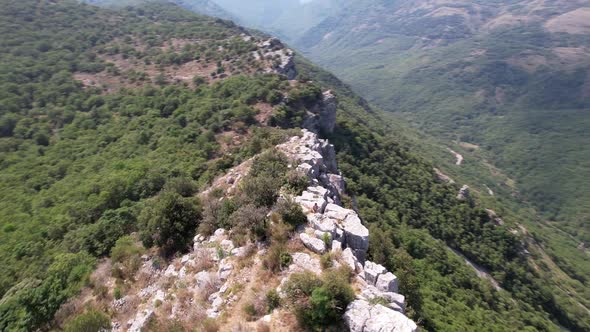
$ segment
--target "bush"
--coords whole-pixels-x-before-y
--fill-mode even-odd
[[[258,177],[247,177],[242,183],[241,192],[245,200],[252,203],[257,206],[262,207],[272,207],[278,197],[279,191],[282,185],[282,180],[276,178],[265,176],[260,176]]]
[[[94,310],[91,310],[79,315],[66,324],[63,332],[97,332],[110,329],[111,325],[111,322],[108,316],[107,316],[101,312]]]
[[[300,324],[313,330],[320,329],[324,329],[339,322],[347,306],[354,298],[354,292],[350,285],[350,269],[325,270],[320,280],[315,274],[308,272],[292,275],[285,285],[285,290]]]
[[[292,170],[287,173],[287,177],[286,181],[288,190],[295,195],[299,195],[309,186],[309,181],[308,177],[300,172],[295,170]]]
[[[266,293],[266,299],[268,310],[269,313],[273,312],[272,311],[280,306],[280,302],[281,300],[280,296],[276,290],[273,289]]]
[[[322,269],[327,269],[332,267],[333,265],[333,261],[332,257],[330,253],[325,253],[327,254],[323,254],[320,258],[320,262]]]
[[[234,229],[236,234],[250,234],[253,240],[263,238],[266,234],[266,218],[267,212],[265,208],[257,207],[251,204],[248,204],[237,209],[230,217],[230,223]]]
[[[183,197],[177,193],[167,191],[163,191],[160,195],[147,201],[138,219],[140,230],[140,234],[142,241],[146,247],[159,246],[164,254],[167,255],[179,250],[185,250],[191,241],[201,217],[200,208],[197,199],[190,197]]]
[[[307,222],[307,218],[302,209],[300,205],[289,199],[281,200],[277,205],[277,211],[280,215],[282,220],[283,221],[294,228],[298,226]]]
[[[281,243],[273,243],[270,247],[267,254],[264,259],[263,266],[274,273],[281,271],[289,266],[292,262],[292,258],[290,254],[289,254],[285,245]]]

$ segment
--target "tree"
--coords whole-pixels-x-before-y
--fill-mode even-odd
[[[189,197],[183,197],[175,192],[164,191],[157,196],[147,201],[138,219],[141,239],[146,247],[159,246],[164,254],[168,255],[178,250],[185,250],[195,232],[201,218],[201,211],[199,202],[195,198]]]

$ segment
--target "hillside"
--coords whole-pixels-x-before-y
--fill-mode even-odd
[[[500,223],[477,193],[457,195],[460,186],[440,180],[430,163],[419,157],[383,116],[334,77],[297,56],[276,39],[259,39],[231,22],[195,15],[169,3],[154,3],[113,11],[68,1],[43,2],[28,0],[4,3],[0,8],[0,125],[0,231],[0,331],[60,330],[77,331],[92,325],[92,332],[128,321],[126,314],[138,314],[151,330],[232,330],[245,318],[263,326],[268,313],[272,322],[290,323],[288,330],[353,327],[353,318],[387,310],[389,318],[403,312],[424,330],[559,330],[559,324],[581,331],[588,328],[586,304],[570,298],[536,264],[536,252],[510,215]],[[361,264],[357,271],[340,272],[332,266],[348,264],[337,256],[319,255],[310,249],[338,246],[315,234],[312,219],[318,215],[348,223],[345,244]],[[214,288],[219,297],[192,297],[198,280],[158,279],[168,271],[179,274],[183,271],[203,275],[231,271],[232,288]],[[304,253],[322,265],[320,276],[300,275],[287,284],[296,296],[281,298],[270,292]],[[260,249],[241,264],[228,255],[232,268],[216,263],[196,264],[200,247],[219,259],[226,256],[221,244]],[[280,146],[300,140],[302,126],[315,128],[328,142],[299,145],[322,149],[295,158]],[[358,277],[376,286],[382,275],[399,282],[399,288],[388,282],[389,295],[370,298],[358,292]],[[326,178],[333,179],[341,171],[347,190],[330,187],[331,195],[316,186]],[[460,253],[489,273],[499,286],[479,277],[455,252]],[[216,317],[208,312],[229,294],[236,297],[227,312]],[[280,197],[318,198],[318,208],[307,203],[307,210]],[[288,169],[302,158],[312,177]],[[153,306],[152,315],[143,315],[134,304]],[[140,292],[154,280],[164,295],[153,288]],[[218,184],[233,187],[233,193],[215,189]],[[112,327],[133,330],[134,323]],[[307,225],[307,237],[296,226]],[[242,274],[251,281],[236,281]],[[238,172],[249,164],[250,172]]]
[[[588,290],[587,277],[590,265],[588,246],[590,205],[587,179],[590,174],[590,153],[587,149],[590,100],[589,90],[590,44],[588,28],[590,1],[345,1],[316,0],[282,13],[285,17],[265,23],[264,30],[279,34],[308,57],[332,71],[353,87],[355,91],[382,109],[393,112],[410,125],[429,135],[411,134],[428,140],[433,135],[438,146],[423,151],[424,155],[441,160],[439,151],[456,150],[466,159],[461,167],[446,169],[481,192],[494,191],[530,229],[534,229],[535,237],[553,260],[573,281],[582,283],[576,288]],[[293,33],[290,21],[307,22]],[[230,11],[234,2],[226,1],[220,4]]]
[[[450,142],[463,142],[480,146],[482,153],[517,180],[519,193],[543,212],[546,219],[559,221],[560,227],[584,242],[588,240],[584,224],[588,219],[587,190],[578,184],[590,174],[587,157],[590,153],[578,144],[587,138],[589,97],[588,92],[588,32],[583,22],[588,19],[588,12],[582,7],[584,2],[560,1],[545,1],[541,6],[536,2],[520,1],[518,5],[496,5],[489,2],[460,3],[449,1],[432,5],[409,2],[355,4],[335,21],[327,19],[294,43],[311,57],[349,82],[364,96],[386,110],[399,112],[415,126]]]

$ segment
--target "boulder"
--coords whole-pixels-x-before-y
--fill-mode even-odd
[[[351,332],[417,332],[417,326],[413,321],[401,313],[386,307],[379,304],[373,306],[368,302],[364,300],[356,300],[349,304],[344,315],[344,319]]]
[[[331,252],[333,253],[342,252],[342,243],[340,241],[334,240],[332,242],[331,248]]]
[[[332,220],[323,216],[324,215],[318,214],[308,214],[307,219],[311,226],[313,228],[320,231],[330,233],[333,237],[336,233],[336,226]]]
[[[322,271],[319,259],[313,258],[308,254],[299,252],[292,254],[293,262],[289,267],[289,272],[300,272],[309,271],[319,275]]]
[[[379,276],[387,272],[385,268],[382,265],[374,263],[370,261],[367,261],[364,266],[365,278],[365,279],[369,285],[375,285],[377,281]]]
[[[457,196],[457,199],[461,200],[465,200],[470,198],[470,187],[467,185],[463,185],[465,186],[462,186]]]
[[[357,260],[352,251],[350,248],[346,248],[346,249],[342,251],[342,260],[354,271],[356,271],[356,266]]]
[[[233,265],[231,263],[227,262],[223,262],[220,265],[218,272],[218,276],[219,280],[223,281],[227,280],[229,276],[230,276],[233,269]]]
[[[380,291],[397,293],[398,291],[398,281],[396,276],[390,272],[387,272],[387,273],[379,275],[375,285]]]
[[[343,227],[346,239],[346,243],[348,247],[358,250],[366,252],[369,246],[369,232],[367,228],[361,223],[360,219],[357,214],[353,212],[348,215],[347,216],[343,223]]]
[[[337,222],[343,222],[349,214],[354,213],[354,211],[347,209],[335,204],[328,204],[325,209],[324,211],[324,215],[329,218],[334,220]]]
[[[298,196],[294,199],[296,203],[300,204],[304,210],[309,212],[316,213],[323,213],[323,212],[328,204],[327,197],[327,191],[324,187],[319,187],[325,190],[323,191],[318,190],[314,187],[312,191],[308,190],[304,191],[300,196]]]
[[[360,300],[355,300],[349,304],[344,315],[344,320],[346,324],[349,328],[351,332],[364,332],[365,324],[370,315],[371,306],[368,302]]]
[[[324,241],[317,238],[313,237],[310,236],[305,233],[301,233],[300,238],[303,243],[307,248],[316,253],[320,254],[324,254],[326,251],[326,245]]]
[[[403,314],[379,304],[370,309],[370,314],[368,318],[365,322],[363,332],[381,332],[385,331],[406,332],[417,332],[417,325],[410,319]]]

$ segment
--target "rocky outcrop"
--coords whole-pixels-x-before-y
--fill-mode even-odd
[[[323,132],[324,133],[332,133],[335,127],[336,123],[337,108],[338,104],[337,99],[329,89],[322,94],[322,99],[311,108],[306,117],[302,126],[307,129],[315,133]]]
[[[333,146],[326,141],[318,138],[316,133],[304,129],[301,137],[294,137],[288,142],[277,147],[293,162],[291,166],[299,170],[309,178],[310,186],[300,195],[293,199],[300,205],[307,216],[308,226],[299,236],[303,244],[314,253],[322,254],[328,251],[326,243],[331,243],[331,252],[340,256],[340,262],[350,267],[357,275],[357,285],[360,290],[356,300],[348,306],[344,318],[351,331],[371,332],[394,331],[416,331],[416,324],[403,314],[405,308],[404,297],[398,293],[398,281],[396,276],[381,265],[365,260],[369,244],[369,230],[365,227],[356,211],[341,206],[340,199],[345,193],[345,185],[342,176],[337,173],[337,166]],[[319,264],[309,255],[299,253],[293,256],[294,260],[289,271],[313,270],[318,275],[321,271]],[[386,303],[386,306],[371,303]]]
[[[457,199],[462,200],[468,200],[470,197],[470,187],[467,185],[463,185],[465,186],[462,186],[457,196]]]
[[[296,78],[297,72],[294,60],[294,52],[284,46],[280,40],[276,38],[270,38],[257,44],[259,52],[254,52],[254,55],[258,60],[262,54],[262,58],[272,61],[272,65],[265,71],[284,75],[288,78],[286,79],[292,80]]]
[[[389,331],[394,332],[413,332],[417,331],[417,325],[411,320],[401,313],[386,307],[379,304],[375,305],[371,305],[368,301],[360,300],[354,300],[347,308],[344,319],[351,332],[384,332]]]

